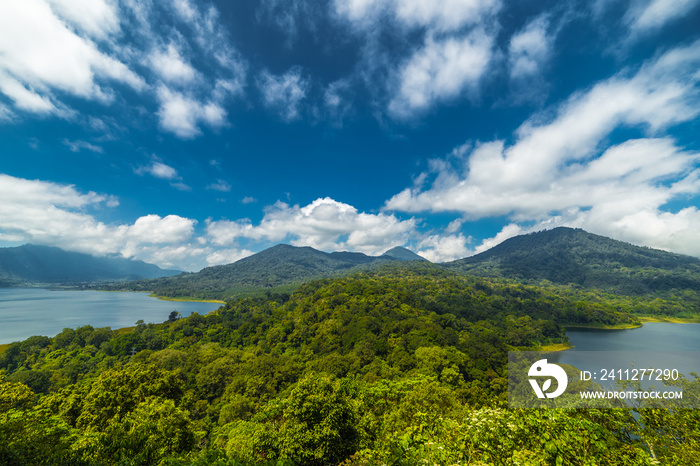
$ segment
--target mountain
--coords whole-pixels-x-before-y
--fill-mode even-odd
[[[700,259],[649,248],[636,246],[609,238],[589,233],[583,230],[561,227],[511,238],[489,250],[474,256],[444,264],[446,268],[468,274],[489,277],[500,277],[533,282],[544,280],[563,285],[573,284],[586,288],[593,288],[633,296],[673,290],[685,290],[700,291]]]
[[[60,248],[28,244],[18,247],[0,248],[0,286],[15,286],[37,284],[72,284],[88,282],[100,282],[163,277],[181,272],[173,270],[164,270],[157,266],[143,262],[121,258],[97,257],[86,254],[65,251]]]
[[[415,253],[405,248],[401,247],[394,247],[383,254],[383,255],[397,260],[408,261],[418,260],[419,261],[427,261],[426,259]]]
[[[151,280],[143,280],[111,287],[113,289],[151,291],[160,296],[171,297],[188,297],[226,299],[235,295],[255,293],[262,290],[273,291],[290,291],[294,287],[311,279],[332,277],[366,269],[397,261],[426,260],[404,248],[394,248],[380,256],[369,256],[361,253],[349,252],[338,252],[326,253],[310,247],[297,247],[284,244],[280,244],[231,264],[208,267],[196,273],[184,273],[179,275]]]

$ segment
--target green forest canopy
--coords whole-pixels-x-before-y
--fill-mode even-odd
[[[176,465],[195,464],[404,465],[427,464],[653,464],[653,456],[665,464],[690,464],[700,453],[700,418],[695,410],[641,410],[635,418],[629,410],[516,410],[506,408],[506,351],[565,341],[564,323],[633,323],[635,319],[608,304],[576,301],[535,286],[455,275],[440,270],[395,268],[305,284],[292,294],[235,300],[206,316],[196,314],[157,325],[140,323],[130,332],[91,328],[66,329],[54,338],[36,337],[12,344],[0,358],[0,461],[4,464]]]

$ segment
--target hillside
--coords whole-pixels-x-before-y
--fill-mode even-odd
[[[700,260],[696,258],[633,245],[580,230],[562,227],[511,238],[489,250],[471,257],[444,264],[448,269],[472,275],[488,277],[503,277],[526,282],[538,282],[545,280],[561,285],[571,284],[586,288],[603,290],[623,295],[635,296],[650,295],[656,293],[686,290],[700,293]]]
[[[697,421],[684,424],[667,411],[662,418],[676,427],[670,450],[659,446],[669,431],[644,416],[638,422],[625,410],[541,409],[507,409],[508,352],[567,342],[562,325],[573,322],[619,322],[631,319],[611,308],[563,299],[532,286],[453,274],[432,265],[394,262],[381,270],[307,283],[282,300],[260,297],[235,300],[205,316],[196,314],[159,325],[141,324],[121,332],[87,326],[65,330],[53,338],[39,336],[11,344],[0,361],[0,437],[0,463],[23,465],[196,465],[325,466],[497,464],[592,465],[591,458],[605,458],[605,465],[651,465],[641,440],[654,445],[661,464],[676,464],[673,454],[697,459]]]
[[[88,282],[99,282],[156,278],[175,274],[180,272],[175,270],[164,270],[157,266],[143,262],[121,258],[97,257],[86,254],[65,251],[59,248],[27,244],[22,246],[9,248],[0,248],[0,286],[15,286],[39,284],[74,284]]]
[[[110,289],[142,291],[153,291],[157,296],[172,297],[187,297],[217,299],[228,299],[234,296],[256,293],[263,291],[291,291],[295,286],[313,279],[339,276],[397,261],[418,260],[426,260],[404,248],[394,248],[381,256],[368,256],[362,253],[342,252],[325,253],[310,247],[298,247],[280,244],[231,264],[208,267],[196,273],[185,273],[174,276],[151,280],[142,280],[112,287]]]

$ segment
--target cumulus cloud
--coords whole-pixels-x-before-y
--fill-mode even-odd
[[[335,1],[333,5],[336,18],[350,24],[355,32],[366,42],[360,66],[360,74],[371,92],[392,117],[404,119],[419,115],[438,103],[476,95],[479,82],[492,61],[494,40],[498,29],[496,15],[501,6],[500,0],[451,0],[440,2],[385,0],[376,1],[355,0],[351,1]],[[413,45],[387,50],[384,34],[396,36],[398,43]],[[384,86],[377,89],[377,82],[386,82]]]
[[[376,1],[360,0],[334,0],[334,10],[337,15],[349,21],[359,28],[366,28],[375,27],[377,22],[389,16],[404,26],[410,28],[421,27],[443,32],[458,30],[470,25],[477,24],[485,17],[495,14],[500,8],[501,4],[500,0],[449,0],[438,2],[428,2],[421,0],[380,0]]]
[[[207,189],[216,190],[216,191],[225,192],[229,192],[231,189],[231,185],[227,182],[224,180],[219,179],[216,182],[211,184],[207,186]]]
[[[176,169],[164,163],[158,158],[158,157],[154,156],[149,164],[140,166],[134,169],[134,173],[138,175],[143,175],[147,174],[157,178],[169,181],[171,187],[181,191],[191,191],[191,187],[184,183],[181,176],[179,176]]]
[[[532,117],[517,130],[514,144],[507,146],[502,140],[476,144],[458,168],[443,162],[433,163],[434,179],[427,189],[422,185],[407,189],[387,201],[385,209],[410,212],[431,211],[456,211],[471,219],[507,215],[516,223],[528,222],[573,225],[618,238],[639,241],[640,234],[648,246],[663,247],[671,243],[678,246],[676,250],[700,255],[699,241],[684,243],[673,240],[700,230],[700,224],[691,224],[698,216],[693,207],[676,213],[663,211],[663,206],[680,196],[700,194],[698,154],[678,147],[672,138],[653,136],[665,128],[693,118],[700,112],[699,75],[696,71],[700,56],[700,41],[689,46],[671,50],[643,66],[634,74],[622,73],[572,96],[555,111]],[[646,130],[651,137],[638,138],[605,147],[605,138],[616,128],[633,126]],[[656,237],[667,240],[652,240],[647,223],[667,230]]]
[[[511,38],[509,46],[509,52],[510,74],[512,79],[521,79],[533,76],[538,75],[542,66],[547,62],[551,54],[552,38],[549,37],[547,30],[550,24],[545,16],[540,16],[527,24],[522,30],[518,32]]]
[[[114,197],[93,192],[82,193],[73,186],[38,180],[29,180],[0,174],[0,240],[19,241],[57,246],[69,250],[98,255],[119,254],[125,257],[134,257],[138,253],[138,258],[159,264],[170,264],[162,251],[158,257],[155,252],[171,243],[180,243],[192,237],[196,221],[174,215],[163,216],[149,215],[139,218],[132,224],[106,224],[96,219],[90,210],[117,206],[118,202]]]
[[[379,254],[394,246],[404,244],[415,229],[416,223],[415,219],[401,220],[393,215],[364,213],[349,205],[327,198],[321,198],[304,207],[278,202],[266,209],[264,217],[258,225],[254,225],[249,221],[233,221],[225,220],[207,222],[207,234],[213,244],[224,246],[234,244],[239,239],[265,240],[274,242],[287,241],[296,246],[309,246],[322,250],[348,250],[362,252],[369,254]]]
[[[81,30],[95,37],[103,37],[118,32],[119,26],[113,6],[102,0],[73,2],[59,1],[26,0],[21,2],[3,2],[0,6],[0,85],[0,91],[10,98],[19,109],[35,113],[53,113],[63,117],[67,115],[56,102],[56,92],[62,92],[86,99],[105,101],[111,100],[111,89],[105,84],[110,81],[125,84],[139,91],[144,89],[145,81],[117,58],[101,52],[93,41],[79,34]],[[92,4],[81,10],[81,4]]]
[[[118,205],[118,200],[113,196],[91,192],[83,193],[74,186],[38,180],[29,180],[0,174],[0,240],[50,245],[100,256],[113,255],[139,259],[165,267],[195,270],[205,266],[232,262],[252,254],[254,246],[274,242],[288,242],[297,246],[309,246],[326,251],[347,250],[379,255],[392,247],[418,241],[421,254],[434,261],[450,260],[465,256],[467,238],[452,229],[444,234],[422,235],[417,231],[418,223],[415,219],[402,220],[391,214],[361,212],[352,206],[329,198],[321,198],[303,207],[279,202],[266,208],[262,220],[255,225],[249,219],[206,221],[203,232],[198,233],[196,220],[176,215],[143,215],[132,222],[106,223],[96,218],[100,212]]]
[[[175,44],[171,43],[163,50],[156,50],[151,53],[149,60],[155,72],[164,80],[171,83],[182,84],[190,83],[195,79],[197,74],[195,69],[181,56],[180,52]]]
[[[201,134],[200,124],[204,123],[214,128],[218,128],[226,124],[226,112],[217,101],[203,102],[180,92],[174,91],[165,86],[161,86],[158,90],[158,98],[160,102],[160,107],[157,113],[160,118],[160,124],[163,129],[173,133],[183,139],[190,139]]]
[[[453,38],[436,40],[429,36],[424,46],[408,59],[399,72],[398,90],[389,105],[389,110],[395,115],[404,117],[429,108],[433,103],[457,97],[466,90],[474,90],[487,69],[491,56],[492,38],[481,31],[475,31],[466,37],[457,39]]]
[[[261,92],[265,106],[278,111],[281,118],[288,122],[298,119],[300,116],[300,108],[301,101],[305,98],[310,86],[308,79],[303,77],[300,68],[296,67],[281,75],[274,75],[266,71],[262,72],[257,81],[258,88]]]
[[[422,239],[418,244],[418,254],[432,262],[437,263],[460,259],[471,255],[472,251],[468,248],[467,243],[471,240],[460,233],[448,235],[430,235]]]
[[[223,107],[231,97],[240,95],[245,87],[246,63],[232,45],[215,6],[201,8],[185,0],[180,0],[171,6],[178,12],[175,16],[152,4],[123,0],[119,2],[108,0],[28,0],[19,2],[4,2],[0,4],[0,92],[11,101],[14,110],[35,116],[73,119],[79,112],[69,104],[68,96],[109,105],[129,105],[129,99],[123,93],[127,87],[141,94],[154,95],[159,105],[156,115],[159,119],[161,129],[185,140],[201,134],[201,126],[216,128],[225,125],[227,114]],[[208,69],[206,74],[199,72],[187,58],[187,54],[195,53]],[[124,43],[124,30],[129,30],[130,42]],[[141,99],[145,106],[149,105],[149,99]]]
[[[135,169],[135,173],[139,175],[149,174],[157,178],[168,180],[180,179],[177,173],[177,170],[170,166],[165,164],[157,158],[154,157],[152,161],[149,165],[142,166]]]

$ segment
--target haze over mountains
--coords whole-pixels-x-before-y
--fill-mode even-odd
[[[177,274],[180,270],[165,270],[155,265],[140,261],[121,258],[100,257],[74,252],[70,252],[54,247],[27,244],[22,246],[9,248],[0,248],[0,286],[15,286],[45,284],[75,284],[87,282],[106,282],[155,278]]]

